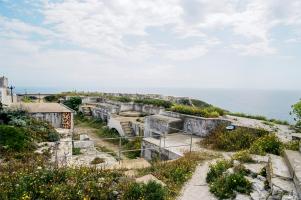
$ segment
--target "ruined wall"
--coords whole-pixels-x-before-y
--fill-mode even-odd
[[[32,113],[31,116],[39,120],[48,122],[55,128],[73,129],[74,123],[73,121],[74,119],[73,113]]]
[[[208,135],[214,129],[218,126],[221,125],[230,125],[231,123],[230,121],[218,118],[205,118],[194,116],[186,115],[178,113],[165,111],[166,112],[162,112],[162,116],[163,115],[171,117],[179,118],[183,120],[183,130],[186,132],[188,132],[188,134],[192,132],[195,135],[203,137]]]
[[[165,119],[165,120],[160,117],[157,115],[152,115],[154,116],[149,116],[145,117],[144,127],[144,136],[147,137],[152,136],[153,133],[160,134],[168,134],[176,132],[180,132],[177,130],[181,130],[183,127],[183,123],[181,119],[174,119],[173,121]]]
[[[160,158],[160,151],[161,153],[161,159],[164,160],[172,160],[177,159],[181,157],[183,157],[182,156],[166,149],[161,148],[161,151],[159,147],[159,146],[153,144],[143,140],[142,145],[142,149],[141,156],[147,160],[150,161],[155,160]]]
[[[120,112],[131,111],[133,111],[145,113],[148,115],[153,115],[158,114],[165,109],[156,106],[150,105],[146,105],[137,103],[133,103],[131,102],[129,103],[121,103],[120,106]]]

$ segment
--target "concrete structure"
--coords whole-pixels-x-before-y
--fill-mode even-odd
[[[25,110],[33,117],[39,120],[46,121],[50,123],[54,128],[61,128],[73,130],[74,124],[73,120],[75,111],[67,107],[62,104],[54,103],[16,103],[18,104],[13,104],[12,103],[11,108],[16,109],[20,109]]]
[[[9,105],[13,103],[17,102],[17,96],[15,94],[11,94],[10,88],[9,90],[8,87],[8,80],[7,78],[3,76],[4,77],[0,77],[0,102],[5,105]]]

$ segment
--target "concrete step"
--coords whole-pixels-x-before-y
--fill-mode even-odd
[[[301,153],[297,151],[285,150],[284,155],[284,157],[288,166],[289,170],[296,188],[299,197],[301,200]]]

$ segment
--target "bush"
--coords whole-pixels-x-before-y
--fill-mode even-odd
[[[74,148],[73,146],[72,151],[72,155],[80,155],[81,153],[81,149],[79,148]]]
[[[48,95],[50,96],[45,96],[44,98],[46,102],[58,102],[59,100],[59,96],[55,95]]]
[[[279,155],[282,153],[283,149],[283,144],[275,134],[269,134],[267,135],[262,137],[258,139],[254,142],[250,148],[250,153],[261,155],[265,155],[267,153],[276,154],[274,155]]]
[[[100,164],[105,162],[104,158],[101,158],[97,157],[93,159],[90,164],[94,164],[95,165]]]
[[[229,160],[221,160],[214,164],[210,165],[210,168],[206,178],[207,183],[211,183],[213,182],[225,172],[225,171],[233,166],[232,162]]]
[[[184,105],[178,105],[180,104],[172,106],[169,110],[175,112],[181,113],[183,114],[192,115],[196,116],[209,118],[209,117],[213,118],[218,117],[221,115],[223,115],[223,111],[220,109],[213,107],[203,108],[195,107]]]
[[[141,152],[140,150],[141,148],[142,138],[136,138],[133,140],[131,140],[126,143],[124,149],[127,150],[138,150],[136,151],[125,152],[125,154],[128,158],[133,159],[137,159],[135,158],[140,157]]]
[[[232,157],[233,160],[237,160],[243,163],[247,163],[252,162],[254,161],[251,156],[248,150],[242,150],[244,151],[240,151],[234,154]]]
[[[155,99],[147,98],[145,99],[138,99],[134,100],[135,103],[139,103],[148,105],[152,105],[160,107],[169,108],[172,106],[172,102],[159,99]]]
[[[70,99],[65,101],[64,104],[65,105],[70,108],[76,111],[80,110],[79,109],[79,107],[82,103],[82,99],[79,97],[71,97]]]
[[[0,125],[0,150],[13,151],[21,151],[25,150],[32,149],[32,144],[29,137],[27,132],[25,129],[21,128],[14,127],[5,125]]]
[[[117,101],[125,103],[131,102],[133,100],[131,98],[127,97],[117,97],[113,96],[108,98],[114,101]]]
[[[210,184],[210,192],[211,192],[220,199],[226,199],[235,198],[236,194],[235,192],[237,192],[245,194],[249,194],[252,190],[252,186],[250,182],[245,178],[243,174],[239,173],[235,173],[231,174],[226,174],[222,175],[215,180],[215,181]]]
[[[124,199],[129,200],[136,200],[140,199],[149,200],[164,200],[166,196],[166,193],[163,186],[160,184],[153,181],[151,181],[146,184],[144,184],[132,183],[128,188],[126,192],[125,191]]]
[[[299,151],[300,141],[298,140],[294,140],[286,143],[284,143],[284,148],[289,150],[298,151]]]
[[[211,148],[220,150],[229,151],[235,151],[248,149],[252,144],[253,142],[262,136],[263,136],[269,133],[270,132],[260,129],[254,129],[248,128],[238,127],[234,130],[230,131],[226,130],[224,126],[219,126],[208,136],[202,141],[201,140],[201,144]]]

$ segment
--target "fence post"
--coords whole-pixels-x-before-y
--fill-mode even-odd
[[[119,165],[121,161],[121,137],[119,137]]]

